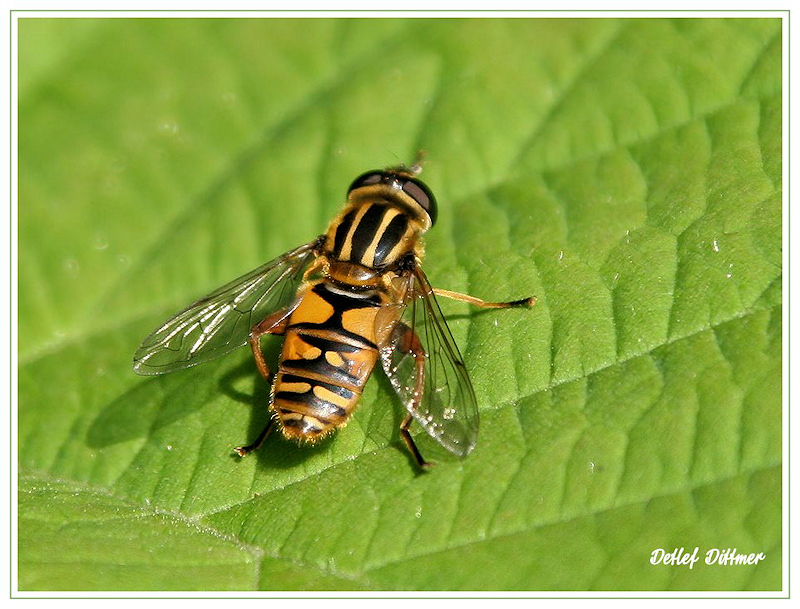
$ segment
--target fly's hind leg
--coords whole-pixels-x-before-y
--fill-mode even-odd
[[[261,321],[252,329],[249,340],[251,348],[258,371],[266,381],[270,382],[270,371],[263,354],[260,344],[261,337],[267,334],[281,335],[285,333],[288,323],[290,311],[285,309],[276,312]],[[274,415],[270,412],[270,417],[265,427],[254,442],[250,445],[233,448],[241,458],[259,449],[271,432],[275,423]]]
[[[269,419],[265,427],[254,442],[251,445],[235,447],[234,450],[240,457],[244,457],[249,454],[258,450],[263,444],[274,428],[275,422],[274,416],[271,412]]]
[[[425,460],[418,449],[408,429],[413,419],[412,415],[409,412],[406,416],[400,426],[400,434],[416,462],[419,467],[424,469],[433,465],[433,464]]]
[[[409,427],[413,419],[412,412],[418,409],[424,391],[425,373],[424,369],[426,356],[424,349],[419,339],[414,331],[402,322],[400,330],[404,333],[398,345],[398,349],[413,355],[415,359],[416,369],[416,381],[413,401],[406,407],[410,410],[399,427],[400,435],[420,468],[426,468],[432,465],[423,458],[409,431]]]

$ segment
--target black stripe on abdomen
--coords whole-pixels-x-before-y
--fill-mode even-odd
[[[310,373],[327,378],[334,382],[355,387],[358,387],[361,383],[359,378],[351,374],[343,367],[338,367],[331,364],[325,359],[325,352],[323,352],[320,357],[312,360],[302,359],[288,359],[281,362],[281,368],[287,373],[291,373],[301,377],[304,373]],[[307,342],[307,337],[302,336],[303,340]],[[344,349],[339,348],[339,352],[344,352]]]
[[[293,323],[287,328],[287,332],[295,331],[302,335],[304,341],[325,351],[355,352],[363,348],[377,350],[377,345],[365,337],[344,328],[342,324],[342,314],[354,309],[365,308],[376,308],[381,306],[381,297],[376,293],[347,293],[340,290],[333,291],[324,281],[312,287],[313,292],[322,298],[331,306],[333,313],[330,318],[321,323],[311,322],[301,322]],[[330,333],[334,336],[334,340],[309,336],[312,331]],[[335,341],[336,336],[342,337],[343,342]]]
[[[343,419],[347,417],[347,411],[343,406],[334,403],[316,394],[314,390],[318,387],[324,388],[345,399],[351,399],[357,395],[345,388],[289,375],[284,375],[277,387],[278,391],[274,395],[275,404],[281,414],[296,412],[310,415],[320,420],[335,424],[337,419]],[[281,390],[281,384],[289,382],[287,377],[295,379],[295,382],[302,382],[310,385],[309,390],[304,392],[286,391]],[[306,406],[307,413],[291,408],[291,404]],[[279,404],[285,401],[289,404]]]
[[[335,394],[345,399],[351,399],[356,395],[353,391],[341,386],[316,380],[311,380],[302,376],[283,373],[281,380],[282,383],[309,383],[312,387],[311,391],[296,395],[305,395],[308,393],[313,392],[313,388],[317,386],[322,387]],[[294,392],[285,392],[290,393],[294,394]]]
[[[343,338],[359,345],[353,348],[357,351],[363,349],[379,350],[377,345],[373,342],[362,336],[339,327],[331,327],[330,325],[305,322],[293,324],[287,328],[289,331],[293,330],[304,336],[303,341],[308,334],[304,331],[324,330],[322,331],[332,331]],[[353,345],[344,345],[347,347],[353,347]]]

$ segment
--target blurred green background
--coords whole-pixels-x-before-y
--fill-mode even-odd
[[[19,586],[20,590],[775,590],[781,588],[781,22],[776,19],[24,19],[19,22]],[[419,476],[397,437],[401,408],[380,372],[372,379],[352,423],[317,448],[298,447],[274,437],[255,458],[234,459],[230,448],[253,437],[265,422],[268,393],[246,352],[162,378],[139,379],[131,371],[132,352],[153,327],[202,294],[321,233],[342,204],[346,188],[359,172],[411,160],[419,148],[428,151],[423,177],[439,199],[440,220],[427,239],[426,272],[434,285],[492,299],[538,296],[534,310],[477,313],[458,303],[442,303],[473,379],[483,418],[478,448],[464,462],[439,455],[437,468]],[[758,566],[697,565],[692,569],[649,564],[652,550],[696,547],[766,553]]]

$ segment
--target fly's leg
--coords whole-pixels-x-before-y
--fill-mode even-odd
[[[408,429],[413,419],[411,412],[417,410],[423,395],[425,376],[424,370],[426,355],[423,347],[415,332],[405,324],[401,324],[403,335],[398,345],[399,349],[414,356],[416,367],[416,383],[412,402],[408,407],[409,411],[399,427],[400,435],[420,468],[426,468],[432,465],[423,458],[414,441]]]
[[[416,368],[416,383],[412,402],[408,406],[409,412],[400,425],[400,435],[420,468],[425,468],[433,465],[423,458],[410,433],[409,428],[413,420],[413,412],[418,409],[423,395],[425,380],[425,369],[426,353],[416,333],[407,324],[402,324],[399,329],[403,334],[397,346],[398,350],[414,355]],[[497,308],[530,307],[536,303],[536,298],[532,297],[506,302],[488,302],[473,296],[447,290],[433,288],[434,294],[467,303],[484,308]]]
[[[266,334],[283,335],[288,325],[289,315],[289,310],[279,310],[260,322],[252,329],[249,340],[257,368],[262,377],[269,382],[270,378],[270,371],[260,346],[260,338]],[[241,458],[259,449],[274,428],[275,420],[271,412],[270,417],[265,427],[254,442],[250,445],[233,448]]]
[[[260,338],[266,334],[283,335],[288,325],[289,315],[289,311],[285,310],[280,310],[270,315],[255,326],[251,331],[249,341],[254,357],[257,368],[264,379],[270,381],[270,372],[262,351],[260,345]]]
[[[263,444],[274,428],[275,422],[274,414],[270,413],[269,419],[265,427],[254,442],[250,445],[237,447],[233,449],[240,457],[244,457],[247,455],[260,449]]]
[[[431,466],[433,464],[426,461],[422,456],[408,430],[413,418],[409,412],[406,416],[400,426],[400,434],[416,462],[419,467],[424,469]]]
[[[470,295],[437,288],[434,288],[433,291],[435,295],[467,303],[483,308],[496,308],[527,307],[532,307],[536,302],[536,297],[531,297],[518,300],[503,302],[488,302]]]

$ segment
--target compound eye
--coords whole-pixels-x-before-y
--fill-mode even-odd
[[[435,198],[429,188],[421,181],[414,179],[409,179],[403,182],[403,191],[415,200],[427,213],[431,221],[431,227],[436,222],[438,211]]]
[[[435,222],[438,214],[435,198],[427,186],[422,182],[408,175],[405,171],[393,170],[371,170],[361,175],[354,180],[348,190],[348,195],[355,190],[364,187],[379,184],[384,184],[398,190],[402,189],[410,197],[426,212],[430,219],[432,226]]]
[[[354,190],[361,187],[377,184],[384,180],[385,172],[377,170],[371,170],[361,175],[354,180],[348,190],[348,194]]]

